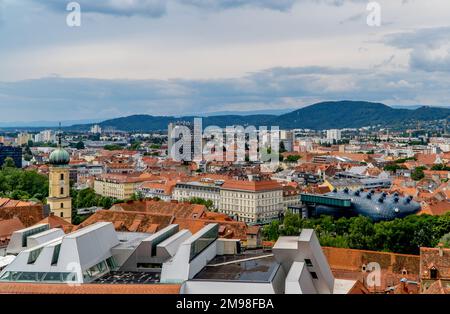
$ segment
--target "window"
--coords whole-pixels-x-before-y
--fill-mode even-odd
[[[305,259],[306,266],[311,267],[313,267],[312,261],[309,259]]]
[[[55,272],[54,272],[50,272],[46,273],[42,280],[42,281],[53,282],[68,282],[77,281],[77,278],[76,273]]]
[[[39,248],[30,252],[28,258],[28,262],[26,263],[30,264],[33,264],[37,259],[41,252],[43,248],[41,248],[43,247]]]
[[[64,214],[63,216],[63,212],[60,212],[60,217],[63,218]]]
[[[219,225],[216,225],[216,226],[203,234],[200,238],[196,240],[191,244],[190,255],[190,261],[191,261],[196,257],[205,249],[218,238],[218,235]],[[240,220],[242,221],[241,217]]]
[[[430,269],[430,278],[433,279],[437,279],[438,275],[437,269],[434,267]]]
[[[83,272],[83,277],[88,280],[91,280],[96,278],[100,276],[106,271],[108,270],[108,267],[106,261],[103,261],[99,263],[88,269]]]
[[[311,275],[313,279],[318,279],[318,277],[316,273],[317,272],[310,272]]]
[[[48,225],[43,225],[23,232],[22,237],[22,247],[26,247],[27,245],[27,238],[32,235],[40,233],[49,229]]]
[[[60,250],[61,246],[61,244],[59,244],[55,246],[54,249],[52,257],[51,265],[53,266],[57,265],[57,264],[59,257]]]
[[[60,180],[64,180],[64,174],[60,174]]]
[[[64,193],[64,189],[62,186],[60,189],[60,194],[63,195]]]
[[[111,257],[107,259],[106,262],[110,270],[112,270],[116,269],[117,265],[115,260],[114,257]]]
[[[60,203],[60,208],[64,208],[64,203]]]

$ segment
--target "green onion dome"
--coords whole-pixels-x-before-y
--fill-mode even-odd
[[[65,165],[69,164],[70,160],[70,156],[68,152],[62,148],[60,147],[59,147],[53,151],[50,155],[49,160],[50,164],[55,165]]]

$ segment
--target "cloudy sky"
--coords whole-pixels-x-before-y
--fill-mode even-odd
[[[295,109],[318,101],[347,99],[377,101],[392,105],[417,105],[450,106],[450,0],[378,0],[381,7],[381,27],[367,25],[367,0],[77,0],[81,7],[81,27],[68,27],[66,23],[68,0],[0,0],[0,122],[50,120],[102,119],[138,113],[162,115],[200,114],[221,111],[246,111],[268,109]]]

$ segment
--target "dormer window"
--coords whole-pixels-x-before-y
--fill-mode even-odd
[[[430,268],[430,279],[437,279],[438,275],[438,269],[437,271],[436,267],[432,266],[434,267]]]

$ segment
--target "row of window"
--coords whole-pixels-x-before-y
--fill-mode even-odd
[[[0,282],[53,282],[51,283],[60,282],[77,282],[77,274],[73,272],[18,272],[10,271],[4,273],[0,278]]]

